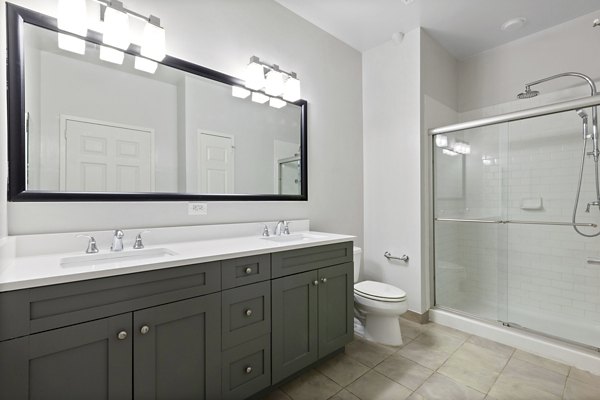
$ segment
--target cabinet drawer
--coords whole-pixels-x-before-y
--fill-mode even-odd
[[[266,281],[225,291],[222,292],[222,348],[225,349],[232,347],[270,332],[271,320],[270,281]]]
[[[227,289],[240,286],[267,280],[270,279],[270,255],[267,254],[222,261],[222,281],[223,289]]]
[[[270,340],[270,335],[265,335],[259,338],[230,349],[222,353],[222,398],[227,400],[244,399],[253,394],[271,385]]]
[[[272,273],[272,277],[275,278],[339,264],[350,262],[353,260],[353,242],[346,242],[307,248],[276,253],[271,254]]]
[[[0,293],[0,326],[11,326],[0,330],[0,340],[44,331],[145,308],[219,291],[221,287],[220,280],[219,262],[213,262],[103,278]],[[17,315],[5,306],[9,306],[19,311]],[[15,319],[6,319],[12,315]]]

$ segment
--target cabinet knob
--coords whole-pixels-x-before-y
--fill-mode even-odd
[[[245,269],[245,273],[248,274],[252,273],[252,271],[253,271],[251,267],[246,267]]]
[[[327,278],[322,278],[321,281],[323,283],[327,283]]]
[[[245,369],[245,373],[248,374],[250,374],[252,371],[253,370],[251,366],[247,366]]]
[[[313,281],[313,285],[316,286],[318,286],[319,283],[318,280],[314,280],[316,281]]]
[[[146,325],[143,325],[140,329],[140,333],[143,335],[147,334],[150,331],[150,327]]]
[[[252,315],[253,311],[250,309],[246,309],[244,312],[245,315],[249,317]]]
[[[124,340],[126,339],[128,335],[126,331],[122,331],[117,334],[117,338],[120,340]]]

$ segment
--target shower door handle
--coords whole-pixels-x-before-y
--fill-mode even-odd
[[[593,258],[590,257],[587,259],[587,263],[590,264],[600,264],[600,258]]]

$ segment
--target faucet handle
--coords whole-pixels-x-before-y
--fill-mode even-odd
[[[76,236],[79,238],[80,237],[84,237],[89,239],[88,244],[86,251],[87,254],[92,254],[97,253],[99,252],[96,241],[94,237],[89,235],[83,235],[81,234]]]
[[[150,232],[150,230],[146,230],[139,232],[136,236],[135,241],[133,247],[135,249],[143,249],[144,247],[144,245],[142,240],[142,236],[145,232],[146,233]]]
[[[288,235],[290,234],[289,227],[289,221],[284,221],[284,226],[282,234],[284,235]]]
[[[263,237],[268,237],[270,236],[270,232],[268,227],[265,223],[262,234]]]

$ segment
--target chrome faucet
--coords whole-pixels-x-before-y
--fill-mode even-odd
[[[290,234],[289,229],[289,222],[287,221],[281,220],[279,221],[278,221],[273,232],[274,235],[279,236],[284,235],[288,235]]]
[[[86,250],[86,254],[92,254],[97,253],[99,252],[96,241],[94,237],[89,235],[77,235],[77,237],[83,237],[88,238],[88,245]]]
[[[143,249],[144,247],[142,235],[145,233],[150,232],[149,230],[145,230],[137,234],[133,247],[133,249]]]
[[[123,250],[123,240],[124,234],[122,230],[115,230],[110,250],[114,252],[118,252]]]

